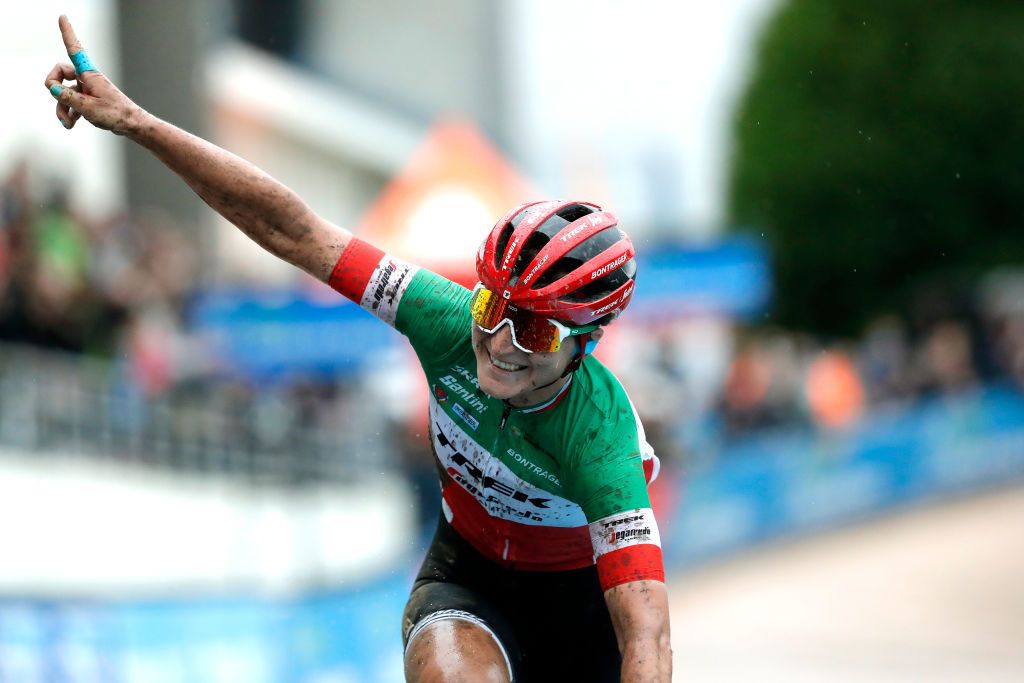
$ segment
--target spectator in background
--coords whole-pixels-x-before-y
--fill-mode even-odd
[[[720,408],[725,434],[729,436],[739,436],[771,424],[771,418],[767,411],[766,400],[771,379],[771,369],[755,344],[747,342],[737,353],[730,367],[722,389]]]
[[[833,348],[822,352],[810,363],[807,372],[805,390],[810,413],[819,427],[829,430],[842,430],[852,427],[861,416],[864,406],[864,390],[856,368],[849,353],[841,348]]]
[[[880,405],[904,402],[912,399],[916,391],[910,371],[910,362],[911,354],[905,324],[896,315],[887,315],[879,318],[870,324],[860,347],[860,368],[864,380],[866,396],[869,403]]]
[[[960,393],[975,388],[979,381],[977,373],[973,365],[973,351],[970,333],[966,324],[957,320],[942,320],[927,332],[921,350],[921,362],[923,374],[922,392],[927,395],[934,394],[944,395]]]

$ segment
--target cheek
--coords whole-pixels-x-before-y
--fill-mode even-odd
[[[574,355],[574,347],[566,348],[564,347],[557,352],[550,354],[545,354],[534,361],[533,367],[536,374],[540,374],[546,376],[560,374],[569,363]]]

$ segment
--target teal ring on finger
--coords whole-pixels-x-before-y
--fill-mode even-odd
[[[87,71],[98,71],[92,63],[84,50],[82,50],[70,56],[75,68],[77,74],[81,74]]]

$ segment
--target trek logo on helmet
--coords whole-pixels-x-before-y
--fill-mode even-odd
[[[634,289],[632,283],[623,293],[612,302],[595,310],[593,313],[595,317],[608,312],[610,310],[628,299]]]
[[[502,264],[502,269],[509,269],[509,262],[515,249],[518,244],[519,238],[517,237],[507,248],[505,257]]]
[[[563,242],[567,242],[577,235],[588,227],[585,223],[574,228],[568,232],[564,235],[560,236],[560,240]],[[596,222],[592,224],[596,225]]]

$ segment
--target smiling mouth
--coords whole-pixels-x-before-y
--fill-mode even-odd
[[[498,360],[489,354],[488,354],[491,365],[501,370],[507,372],[515,372],[527,369],[527,366],[517,365]]]

